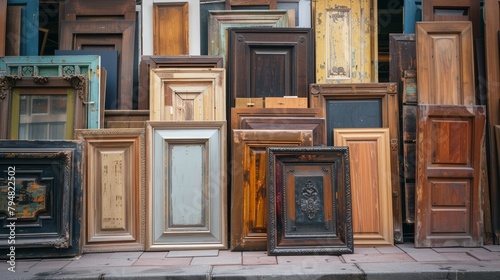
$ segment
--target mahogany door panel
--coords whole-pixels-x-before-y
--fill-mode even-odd
[[[483,245],[483,212],[481,206],[481,152],[484,148],[485,126],[485,106],[456,106],[434,105],[419,105],[418,109],[417,160],[415,232],[415,247],[475,247]]]
[[[153,55],[184,55],[189,54],[189,27],[188,2],[178,2],[176,3],[153,3]]]

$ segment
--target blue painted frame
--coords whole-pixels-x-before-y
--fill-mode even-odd
[[[414,34],[415,32],[415,23],[418,21],[422,21],[422,1],[424,0],[404,0],[404,20],[403,33],[406,34]]]
[[[101,80],[100,82],[101,57],[97,55],[77,55],[73,56],[14,56],[0,57],[0,76],[6,75],[29,76],[54,76],[77,75],[85,75],[88,81],[89,86],[88,90],[87,111],[87,123],[89,129],[95,129],[100,128],[100,112]]]
[[[35,56],[39,54],[39,15],[39,0],[8,0],[7,4],[9,6],[13,5],[18,6],[23,6],[21,14],[21,43],[21,47],[20,54],[26,56]]]

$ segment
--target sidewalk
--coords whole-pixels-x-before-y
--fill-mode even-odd
[[[3,260],[0,266],[0,279],[151,279],[312,279],[378,279],[383,280],[442,279],[460,279],[487,280],[500,279],[500,245],[489,245],[479,248],[448,248],[416,249],[411,242],[390,247],[355,247],[355,253],[336,256],[319,255],[311,256],[267,256],[267,252],[232,252],[228,250],[206,250],[159,252],[126,252],[85,254],[77,258],[66,259],[16,260],[16,273],[8,271],[9,265]]]

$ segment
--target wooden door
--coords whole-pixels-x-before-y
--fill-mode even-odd
[[[483,245],[483,214],[481,206],[480,174],[481,152],[484,148],[485,126],[485,106],[467,106],[419,105],[418,110],[417,161],[416,196],[415,237],[415,247],[475,247]]]
[[[471,22],[418,22],[416,26],[417,83],[419,104],[462,105],[475,105],[474,61],[472,29]]]
[[[189,54],[189,25],[188,2],[179,2],[175,3],[153,3],[153,55],[181,55]]]
[[[349,146],[351,178],[351,190],[354,245],[394,245],[393,230],[392,195],[391,182],[389,136],[389,129],[385,128],[372,128],[368,129],[356,128],[338,128],[333,131],[335,140],[336,146]]]
[[[266,148],[272,146],[313,146],[312,131],[289,130],[255,130],[233,129],[232,158],[233,162],[232,171],[231,194],[231,250],[243,251],[246,250],[266,250],[267,242],[267,200],[266,173],[267,169]]]
[[[7,31],[8,37],[6,38],[7,46],[6,53],[7,55],[30,56],[39,56],[39,0],[7,0],[8,9],[7,12]]]
[[[480,9],[481,5],[480,0],[424,0],[422,3],[422,15],[423,21],[472,21],[474,37],[476,39],[481,38],[481,30],[480,22],[481,18],[480,13]]]
[[[316,83],[351,83],[378,82],[378,69],[377,62],[378,58],[377,21],[377,0],[343,0],[339,1],[320,0],[312,2],[313,16],[312,21],[315,32],[316,50]]]

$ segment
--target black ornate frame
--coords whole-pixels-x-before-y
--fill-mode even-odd
[[[354,253],[351,202],[350,177],[349,152],[348,147],[267,147],[268,161],[267,178],[268,192],[268,223],[267,232],[268,236],[267,249],[268,255],[343,254]],[[297,194],[305,196],[302,201],[297,201]],[[300,218],[302,214],[296,210],[302,211],[308,217],[304,219]],[[299,190],[297,185],[306,182],[304,187]]]

